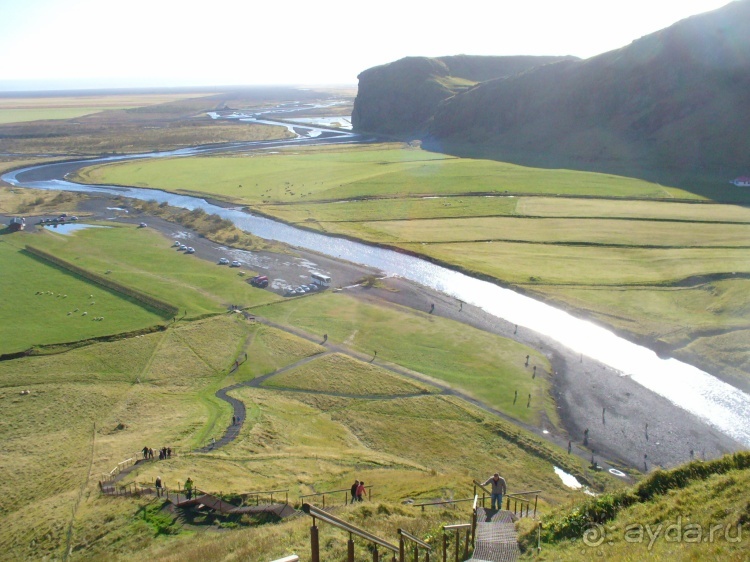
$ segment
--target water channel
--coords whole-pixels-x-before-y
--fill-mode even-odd
[[[190,210],[198,208],[232,221],[241,229],[260,237],[315,251],[340,259],[377,268],[389,275],[396,275],[452,296],[510,322],[546,335],[576,352],[600,361],[682,408],[696,415],[729,436],[750,447],[750,395],[695,367],[672,358],[661,359],[651,350],[628,341],[599,326],[513,291],[448,269],[419,258],[365,244],[303,230],[235,209],[222,208],[199,198],[169,193],[160,190],[77,184],[65,180],[63,175],[75,168],[102,162],[141,158],[184,156],[242,149],[265,150],[302,143],[339,142],[359,142],[358,136],[345,132],[313,128],[313,133],[296,139],[233,144],[219,147],[202,147],[168,152],[103,158],[78,162],[35,166],[3,174],[2,179],[14,186],[54,190],[106,193],[144,200],[154,200]]]

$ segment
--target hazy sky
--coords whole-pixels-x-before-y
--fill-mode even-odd
[[[435,56],[461,54],[488,55],[574,55],[585,58],[625,45],[688,16],[725,6],[730,0],[469,0],[447,2],[415,0],[305,0],[228,0],[200,3],[183,0],[0,0],[0,90],[96,87],[256,84],[356,84],[356,74],[370,67],[413,55]]]

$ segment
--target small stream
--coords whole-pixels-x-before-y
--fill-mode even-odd
[[[190,210],[198,208],[232,221],[241,229],[260,237],[278,241],[352,262],[377,268],[389,275],[399,276],[444,293],[513,323],[548,336],[577,353],[598,360],[682,408],[698,416],[727,435],[750,447],[750,395],[695,367],[674,359],[661,359],[653,351],[628,341],[603,328],[521,294],[434,264],[422,259],[365,244],[303,230],[264,218],[251,215],[241,210],[218,207],[196,197],[168,193],[161,190],[75,184],[62,178],[73,169],[101,162],[133,159],[192,155],[242,149],[263,149],[317,142],[338,143],[361,142],[358,136],[347,132],[313,128],[313,133],[290,140],[235,143],[218,147],[201,147],[168,152],[103,158],[70,163],[40,165],[6,173],[1,178],[14,186],[53,190],[104,193],[143,200],[154,200]]]

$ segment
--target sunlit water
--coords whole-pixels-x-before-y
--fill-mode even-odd
[[[199,208],[232,221],[241,229],[263,238],[279,241],[352,262],[377,268],[389,275],[400,276],[477,306],[498,317],[548,336],[576,352],[600,361],[707,422],[745,445],[750,447],[750,396],[697,368],[674,359],[661,359],[653,351],[628,341],[603,328],[508,289],[439,266],[418,258],[356,242],[302,230],[264,218],[250,215],[240,210],[222,208],[208,203],[203,199],[148,189],[82,185],[56,179],[44,181],[23,181],[24,169],[4,174],[3,180],[19,187],[90,192],[101,192],[144,200],[154,200],[190,210]],[[199,153],[195,148],[138,157],[158,157]],[[259,147],[280,146],[278,140],[265,143],[248,143]],[[134,157],[113,157],[102,160],[117,160]],[[348,141],[345,134],[341,140]]]

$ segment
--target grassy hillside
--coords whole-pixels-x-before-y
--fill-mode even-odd
[[[715,11],[685,19],[668,28],[633,41],[629,46],[581,61],[568,61],[542,66],[504,80],[487,81],[448,100],[436,110],[429,133],[435,145],[450,153],[491,154],[493,158],[544,166],[610,171],[645,177],[670,177],[692,187],[690,179],[711,180],[696,191],[730,200],[747,202],[746,195],[728,186],[728,181],[747,172],[748,137],[736,116],[745,113],[748,105],[750,48],[745,30],[750,20],[750,1],[740,0]]]
[[[599,559],[616,560],[715,560],[738,561],[747,560],[746,529],[750,516],[750,504],[747,499],[750,491],[750,457],[745,452],[706,463],[694,462],[669,471],[654,473],[633,488],[603,495],[570,508],[560,509],[542,519],[542,551],[533,559],[558,561]],[[521,539],[530,554],[537,545],[537,531],[527,524],[527,534]]]

